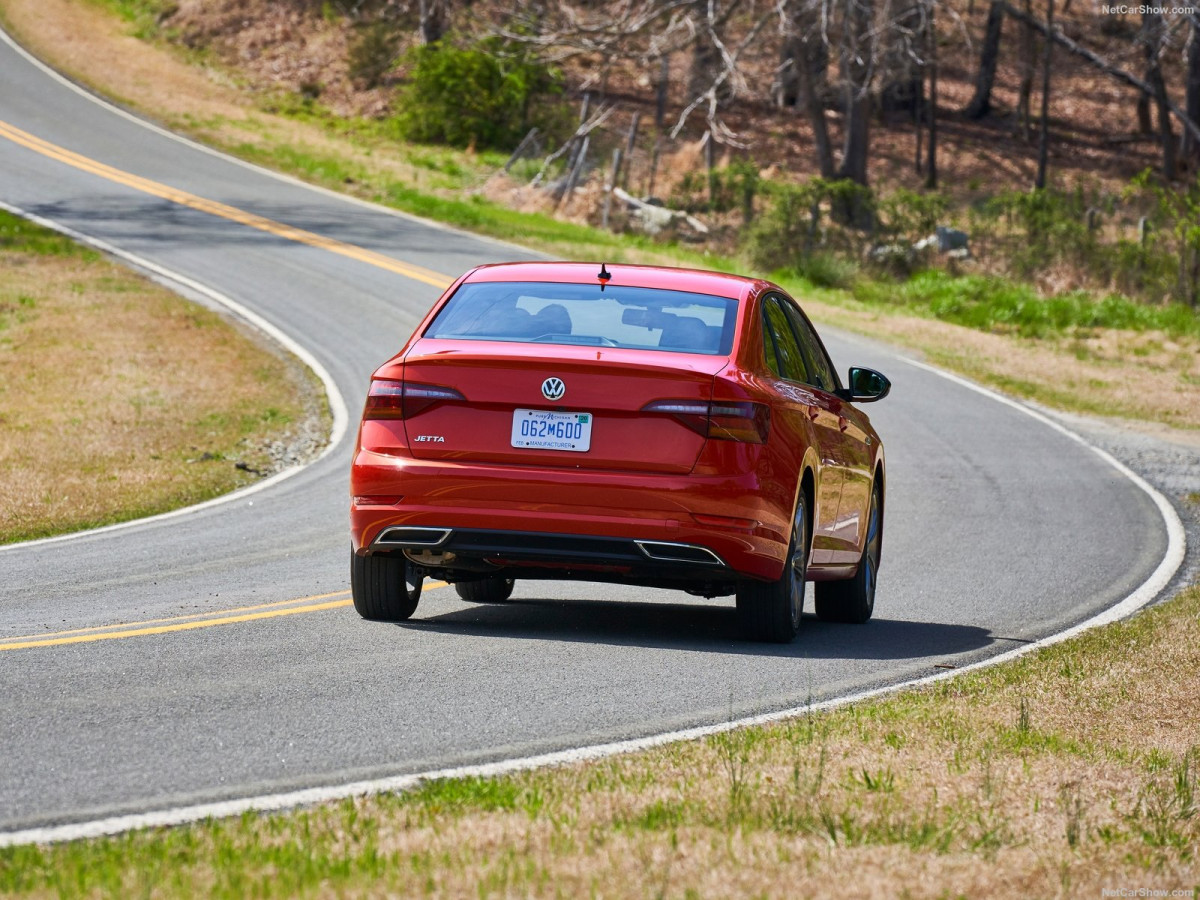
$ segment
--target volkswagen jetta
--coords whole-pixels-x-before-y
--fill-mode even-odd
[[[844,386],[812,324],[794,299],[771,282],[719,273],[657,267],[571,263],[513,263],[476,267],[448,288],[397,355],[374,372],[368,390],[351,474],[352,590],[355,607],[364,618],[397,622],[414,614],[425,576],[448,581],[469,602],[502,602],[510,596],[515,579],[569,579],[674,588],[703,596],[734,596],[741,626],[751,639],[788,643],[798,632],[807,581],[815,582],[815,612],[824,620],[864,623],[872,615],[886,506],[883,444],[858,404],[883,398],[890,382],[872,369],[851,367]]]

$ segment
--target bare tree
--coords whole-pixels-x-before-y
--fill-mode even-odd
[[[1016,131],[1026,143],[1030,138],[1032,127],[1031,100],[1035,75],[1035,64],[1036,44],[1034,31],[1030,26],[1021,24],[1018,52],[1020,75],[1016,115]],[[1023,8],[1026,15],[1032,17],[1032,0],[1023,0]]]
[[[421,39],[424,44],[433,44],[440,40],[445,34],[448,24],[448,8],[450,0],[419,0],[419,30]]]
[[[827,77],[829,62],[829,48],[821,20],[822,9],[818,0],[799,0],[790,4],[780,3],[781,29],[783,36],[780,69],[784,102],[789,100],[806,115],[813,135],[818,166],[822,177],[833,178],[835,170],[833,153],[825,107],[825,96],[828,90]]]
[[[845,119],[843,156],[838,176],[864,186],[868,184],[871,97],[870,90],[874,70],[875,54],[873,22],[874,12],[874,0],[843,0],[845,6],[842,41],[839,60],[843,83]]]
[[[1188,120],[1196,127],[1200,128],[1200,12],[1193,11],[1189,16],[1190,34],[1187,57],[1186,92],[1185,106]],[[1200,140],[1192,132],[1185,128],[1184,133],[1184,154],[1200,160]]]
[[[980,119],[987,115],[991,107],[991,95],[998,63],[1005,9],[1004,0],[993,0],[989,7],[973,97],[964,110],[964,115],[970,119]]]
[[[936,189],[938,184],[937,150],[938,142],[937,119],[938,84],[938,58],[936,24],[934,17],[936,6],[934,0],[929,0],[928,7],[927,36],[928,45],[926,66],[929,75],[928,128],[928,159],[925,186],[929,189]]]
[[[1169,101],[1160,62],[1161,54],[1165,43],[1166,27],[1160,7],[1144,6],[1143,10],[1142,33],[1143,47],[1147,64],[1145,79],[1152,89],[1157,110],[1163,158],[1163,174],[1166,179],[1173,180],[1176,176],[1176,146],[1171,124]]]
[[[1035,189],[1045,189],[1047,181],[1048,151],[1049,145],[1049,103],[1053,48],[1054,42],[1050,39],[1045,40],[1042,80],[1041,115],[1037,173],[1035,180]],[[1054,26],[1053,20],[1054,0],[1047,0],[1047,34],[1053,34]]]

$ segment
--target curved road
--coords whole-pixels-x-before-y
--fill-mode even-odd
[[[514,604],[480,608],[459,602],[452,589],[428,589],[414,621],[394,626],[360,621],[348,602],[347,476],[352,433],[312,467],[265,490],[183,515],[80,538],[0,549],[0,761],[0,832],[407,773],[626,739],[775,710],[884,685],[994,655],[1074,624],[1126,597],[1159,565],[1168,543],[1163,518],[1149,496],[1087,448],[1045,424],[863,340],[834,334],[828,343],[837,363],[878,366],[896,383],[890,399],[870,409],[889,453],[889,516],[875,621],[865,627],[826,625],[806,615],[802,637],[791,647],[764,646],[734,641],[732,604],[649,590],[547,583],[519,584]],[[80,95],[0,42],[0,201],[120,248],[217,291],[278,327],[323,367],[355,418],[370,371],[397,349],[439,291],[433,284],[480,262],[532,256],[516,248],[418,222],[266,174],[162,134]]]

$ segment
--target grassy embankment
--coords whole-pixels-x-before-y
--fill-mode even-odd
[[[137,518],[207,499],[255,481],[253,471],[271,468],[268,445],[288,438],[308,415],[320,416],[321,388],[296,361],[286,359],[246,331],[53,232],[0,211],[0,429],[0,543],[35,538]]]
[[[288,814],[260,816],[59,846],[0,850],[0,893],[39,895],[264,896],[393,895],[827,896],[1099,896],[1103,889],[1188,889],[1200,885],[1200,812],[1197,808],[1200,591],[1193,588],[1173,603],[994,670],[847,709],[574,767],[495,779],[436,782],[408,795],[355,800]],[[921,299],[898,311],[891,301],[815,289],[807,294],[818,318],[918,346],[943,364],[1074,409],[1144,415],[1115,385],[1132,382],[1155,401],[1149,418],[1195,427],[1194,369],[1176,363],[1194,357],[1194,336],[1168,328],[1117,332],[1067,325],[1035,338],[970,329],[924,316]],[[330,123],[277,120],[255,110],[190,123],[206,139],[329,185],[352,183],[356,191],[503,237],[521,234],[555,255],[660,260],[727,266],[729,262],[597,234],[541,217],[521,217],[484,200],[420,199],[440,184],[463,183],[497,161],[402,148],[385,162],[370,133],[346,134]]]
[[[76,897],[576,896],[1100,897],[1103,890],[1193,890],[1200,886],[1200,754],[1196,699],[1200,694],[1200,589],[1194,588],[1172,603],[1012,663],[883,700],[590,763],[499,778],[437,781],[406,794],[349,800],[301,811],[220,821],[55,846],[0,849],[0,895]]]

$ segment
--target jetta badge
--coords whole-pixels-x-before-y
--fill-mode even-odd
[[[560,399],[564,396],[566,388],[564,382],[559,378],[555,377],[551,377],[542,382],[541,391],[544,397],[550,401],[556,401]]]

